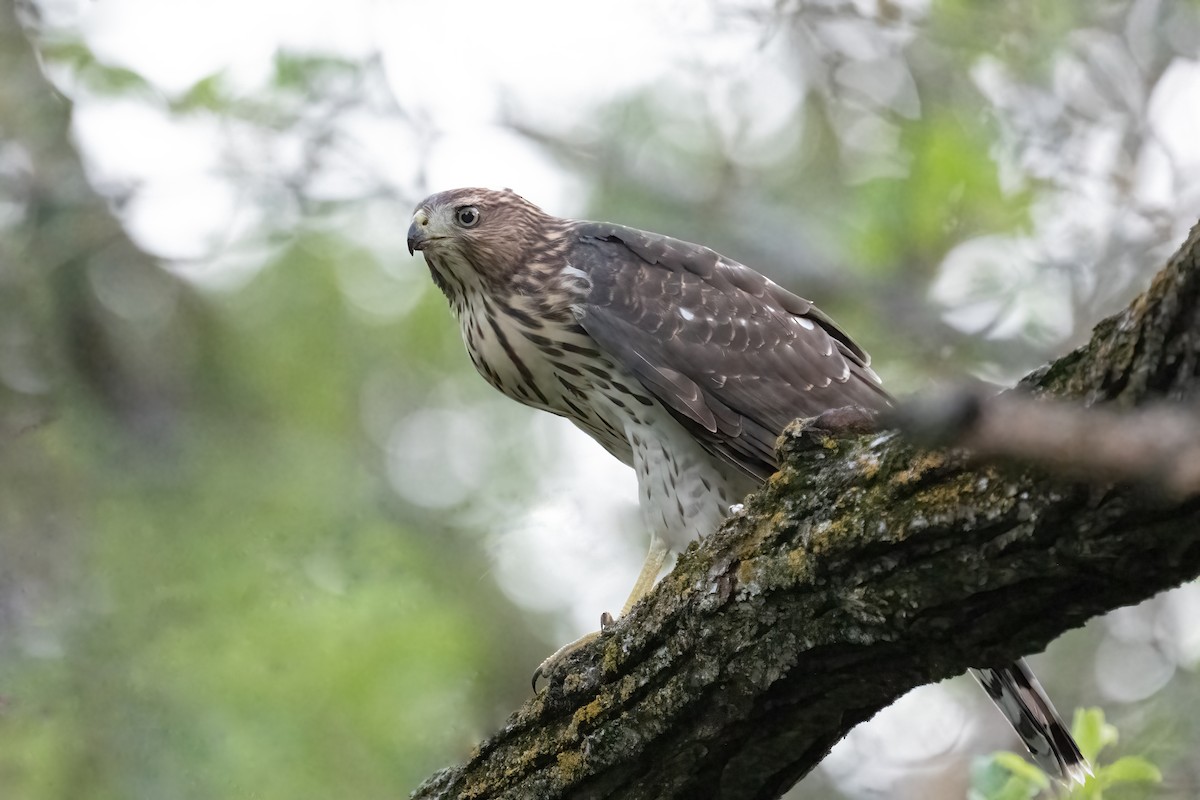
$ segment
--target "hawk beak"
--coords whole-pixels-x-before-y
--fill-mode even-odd
[[[421,225],[418,221],[414,220],[410,226],[407,233],[407,245],[411,256],[417,250],[422,250],[426,240],[426,233],[425,226]]]
[[[407,239],[408,249],[411,255],[417,250],[423,250],[429,238],[428,232],[429,218],[428,213],[423,209],[418,209],[414,214],[409,228],[407,234]]]

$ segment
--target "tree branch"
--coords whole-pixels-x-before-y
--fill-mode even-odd
[[[106,201],[92,189],[84,166],[71,141],[71,104],[49,82],[19,20],[18,7],[35,16],[37,5],[9,0],[0,0],[0,128],[0,142],[11,147],[10,160],[26,166],[3,187],[3,199],[20,204],[25,220],[22,234],[0,242],[0,260],[20,277],[7,283],[0,299],[0,317],[40,317],[30,324],[44,329],[43,358],[54,365],[47,372],[58,373],[60,364],[67,367],[116,419],[145,443],[160,443],[174,418],[186,378],[190,289],[160,268],[158,262],[132,241]],[[96,296],[95,285],[138,286],[142,292],[177,298],[176,308],[167,323],[142,324],[112,310]]]
[[[1158,404],[1124,414],[1108,408],[1082,408],[1076,403],[1035,398],[1016,391],[988,397],[971,389],[909,400],[884,416],[884,425],[894,426],[919,443],[935,447],[964,447],[976,462],[1003,460],[1039,465],[1061,477],[1087,481],[1135,483],[1180,501],[1200,493],[1200,416],[1197,408]]]
[[[770,798],[779,796],[816,765],[838,739],[911,688],[961,673],[971,665],[999,664],[1041,649],[1055,637],[1101,613],[1145,598],[1200,574],[1200,499],[1173,502],[1137,486],[1073,482],[1020,464],[978,465],[961,452],[921,450],[894,433],[836,440],[793,426],[780,441],[785,466],[716,534],[688,551],[652,595],[574,658],[568,676],[530,700],[464,764],[439,772],[415,792],[416,798]],[[1180,400],[1195,393],[1200,342],[1200,225],[1144,294],[1123,312],[1099,324],[1090,343],[1032,374],[1021,383],[1032,392],[1125,410],[1151,401]]]

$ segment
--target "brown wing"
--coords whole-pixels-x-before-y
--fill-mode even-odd
[[[703,247],[656,234],[606,223],[575,223],[576,243],[567,253],[569,264],[589,276],[591,287],[579,323],[595,341],[635,375],[711,451],[763,480],[778,468],[773,447],[778,436],[789,421],[847,405],[881,408],[890,402],[869,364],[869,356],[810,302],[791,293],[752,270]]]

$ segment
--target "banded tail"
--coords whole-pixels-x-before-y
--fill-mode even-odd
[[[1060,776],[1064,781],[1082,783],[1092,772],[1073,737],[1023,658],[1003,668],[971,669],[972,673],[1013,727],[1039,766],[1048,774]]]

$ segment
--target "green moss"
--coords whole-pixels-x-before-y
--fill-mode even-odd
[[[592,722],[606,710],[607,705],[603,702],[604,696],[602,695],[591,702],[576,710],[572,718],[572,723],[571,727],[576,730],[580,727]]]
[[[870,452],[864,452],[857,457],[854,462],[858,470],[866,481],[871,481],[877,476],[880,470],[880,463],[877,455]]]
[[[563,782],[567,785],[573,784],[577,781],[579,772],[583,765],[583,756],[577,751],[572,750],[558,753],[556,757],[557,764],[562,777]]]
[[[944,453],[940,451],[924,451],[914,455],[908,467],[896,472],[888,482],[894,486],[903,486],[917,483],[929,472],[943,466],[947,460]]]
[[[974,472],[963,472],[948,479],[924,488],[911,498],[911,511],[918,512],[923,508],[938,510],[956,509],[977,503],[979,492],[979,475]]]
[[[606,643],[602,655],[602,659],[601,663],[602,673],[606,675],[611,675],[618,671],[620,664],[621,649],[615,637]]]
[[[787,551],[784,562],[796,581],[798,582],[808,580],[811,574],[811,567],[809,554],[804,548],[797,548]]]

